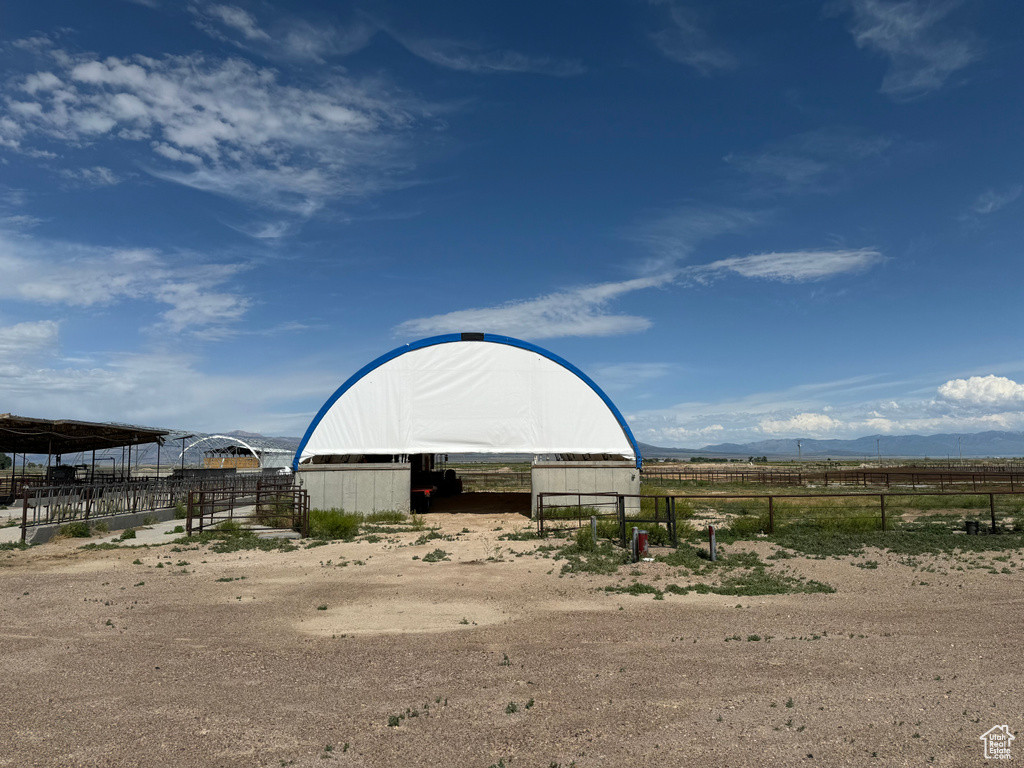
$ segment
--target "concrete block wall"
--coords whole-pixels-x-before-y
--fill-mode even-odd
[[[388,463],[384,464],[333,464],[301,465],[296,475],[297,481],[310,495],[310,509],[323,509],[340,508],[347,512],[366,513],[381,511],[396,511],[408,513],[410,509],[411,468],[409,463]]]
[[[545,499],[545,505],[573,506],[577,504],[577,494],[581,495],[580,504],[595,507],[602,511],[615,512],[612,498],[586,495],[596,493],[640,494],[640,472],[633,463],[617,461],[573,461],[536,463],[531,467],[531,516],[536,516],[538,493],[559,493],[572,494],[562,499]],[[640,508],[640,498],[626,498],[626,512],[638,512]]]

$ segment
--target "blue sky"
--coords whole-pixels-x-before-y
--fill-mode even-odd
[[[828,437],[1024,428],[1024,352],[1020,351],[1024,169],[1021,5],[987,0],[788,2],[397,2],[163,2],[159,0],[7,3],[0,31],[0,411],[43,417],[113,420],[213,432],[231,429],[297,436],[336,387],[365,363],[408,340],[462,330],[502,333],[538,343],[582,368],[610,394],[642,442],[686,447],[778,437]]]

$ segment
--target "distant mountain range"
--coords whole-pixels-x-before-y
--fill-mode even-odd
[[[904,435],[872,435],[849,440],[800,438],[798,450],[797,439],[773,439],[740,444],[725,443],[694,448],[666,448],[640,443],[641,453],[648,458],[688,458],[692,456],[731,457],[766,456],[770,458],[825,458],[848,457],[929,457],[933,458],[986,457],[1024,457],[1024,432],[989,431],[973,434]]]

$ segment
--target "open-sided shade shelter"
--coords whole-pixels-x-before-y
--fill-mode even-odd
[[[348,379],[323,406],[310,425],[296,453],[293,468],[318,456],[345,455],[393,455],[458,453],[512,453],[614,455],[640,464],[640,455],[635,439],[618,409],[590,378],[565,360],[533,344],[508,337],[476,332],[432,337],[404,345],[376,359]]]

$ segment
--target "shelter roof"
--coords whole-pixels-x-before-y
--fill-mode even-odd
[[[36,454],[68,454],[77,452],[156,443],[161,443],[169,431],[146,427],[114,423],[99,423],[69,420],[51,420],[17,416],[9,414],[0,414],[0,452]]]
[[[539,346],[508,337],[482,333],[464,333],[430,337],[395,349],[358,370],[329,398],[309,426],[295,455],[292,468],[321,456],[443,453],[610,454],[641,462],[639,448],[624,418],[604,392],[578,368]]]

